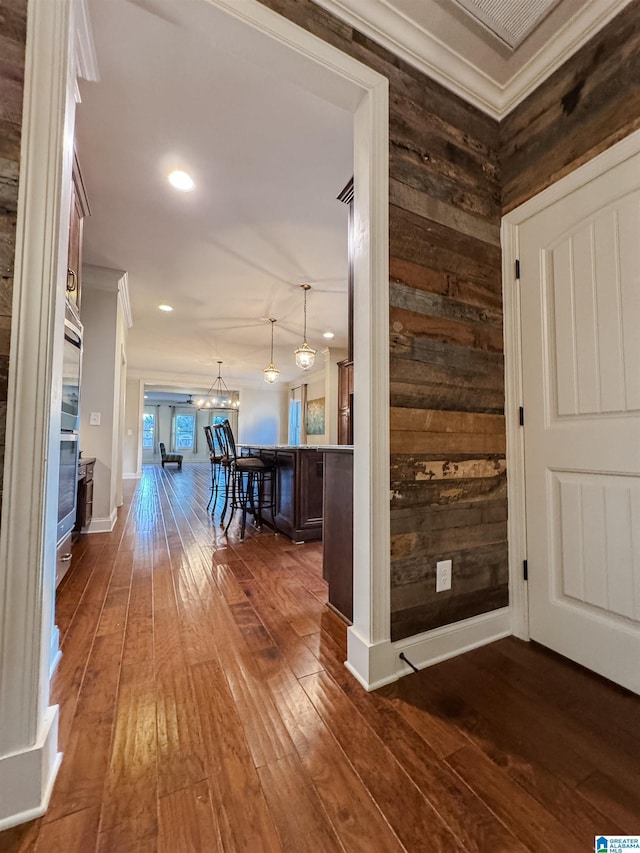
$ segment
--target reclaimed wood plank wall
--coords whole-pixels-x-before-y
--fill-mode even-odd
[[[307,0],[262,0],[266,5],[386,76],[390,84],[390,285],[391,453],[390,468],[392,547],[392,640],[396,640],[507,604],[506,484],[501,292],[499,134],[498,124],[383,48]],[[450,592],[435,594],[436,559],[453,559],[453,587]]]
[[[507,212],[592,158],[640,127],[640,0],[633,0],[609,23],[508,115],[501,123],[501,161],[503,188],[503,213]]]
[[[12,306],[18,191],[26,34],[27,0],[0,0],[0,483],[2,479],[5,445],[5,435],[7,408],[7,392]]]

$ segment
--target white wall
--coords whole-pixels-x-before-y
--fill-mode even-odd
[[[263,389],[245,388],[240,391],[240,405],[238,421],[238,442],[246,444],[267,445],[286,444],[287,438],[288,388],[277,385],[272,385]]]
[[[126,383],[126,392],[124,422],[123,451],[123,478],[128,479],[141,477],[142,447],[142,437],[141,433],[142,421],[142,409],[144,389],[144,383],[137,379],[128,379]]]
[[[81,403],[80,446],[84,457],[95,457],[93,508],[93,518],[88,532],[99,532],[112,529],[117,516],[117,506],[121,489],[120,477],[122,444],[120,435],[122,395],[121,391],[122,363],[126,342],[127,324],[124,319],[120,288],[126,288],[126,272],[87,265],[83,269],[82,317],[84,332]],[[90,424],[92,412],[100,416],[100,424]]]
[[[318,369],[308,374],[302,374],[299,380],[289,383],[288,390],[288,400],[291,390],[307,384],[306,397],[307,403],[324,397],[325,415],[325,429],[323,434],[317,434],[307,435],[306,441],[301,442],[311,446],[316,445],[320,446],[337,443],[337,422],[338,400],[337,394],[338,380],[338,373],[337,362],[346,358],[346,350],[342,349],[326,349],[322,351],[322,359],[317,359]],[[286,419],[288,424],[288,401]],[[303,412],[303,418],[306,418],[306,412]]]
[[[331,445],[337,444],[338,438],[338,370],[337,363],[347,358],[347,350],[328,348],[322,351],[325,359],[325,439],[324,443]]]

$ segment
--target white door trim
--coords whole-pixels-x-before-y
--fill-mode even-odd
[[[0,829],[44,814],[61,758],[57,750],[58,707],[49,705],[49,675],[58,653],[54,617],[57,499],[58,485],[62,342],[74,129],[76,74],[91,54],[91,46],[82,40],[83,8],[76,0],[30,0],[28,6],[25,76],[8,392],[3,512],[0,536],[0,792]]]
[[[525,221],[626,160],[640,152],[640,129],[630,135],[510,212],[502,219],[504,340],[505,372],[505,411],[507,444],[509,579],[512,633],[522,639],[529,640],[529,623],[527,585],[523,578],[523,565],[527,552],[525,496],[524,436],[519,421],[519,407],[523,405],[520,298],[519,285],[515,278],[515,265],[519,252],[519,228]]]

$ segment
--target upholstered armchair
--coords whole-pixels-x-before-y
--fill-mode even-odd
[[[164,468],[166,463],[176,463],[181,471],[183,459],[183,454],[173,453],[167,453],[165,445],[162,441],[159,445],[161,455],[161,459],[162,467]]]

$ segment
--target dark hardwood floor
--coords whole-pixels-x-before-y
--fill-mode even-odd
[[[74,853],[136,851],[296,851],[452,851],[592,851],[596,834],[640,833],[640,699],[537,647],[510,638],[425,670],[368,695],[345,670],[345,625],[326,608],[326,589],[321,570],[321,544],[294,545],[285,538],[250,528],[242,543],[233,529],[227,539],[207,512],[208,466],[185,465],[182,471],[147,467],[140,483],[131,483],[114,532],[84,537],[75,550],[73,566],[58,592],[57,615],[64,653],[53,682],[52,701],[60,704],[60,744],[64,758],[46,817],[0,834],[0,850]]]

